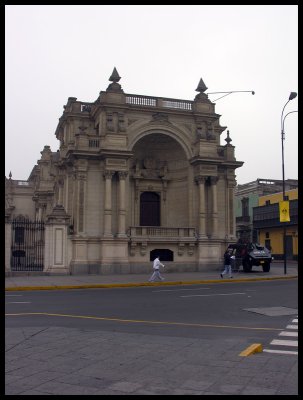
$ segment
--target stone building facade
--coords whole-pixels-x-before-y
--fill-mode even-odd
[[[236,233],[234,209],[235,170],[244,163],[236,160],[234,148],[227,130],[226,144],[220,144],[221,133],[227,128],[219,125],[220,115],[215,113],[215,104],[211,102],[205,92],[207,88],[201,78],[196,91],[198,92],[193,101],[131,94],[125,94],[119,82],[120,76],[114,67],[108,88],[100,92],[96,101],[88,103],[69,97],[59,121],[55,134],[59,142],[59,149],[55,153],[46,145],[41,153],[41,158],[34,167],[27,182],[27,191],[31,192],[31,205],[26,213],[47,223],[54,223],[56,214],[67,227],[66,237],[62,237],[64,230],[52,240],[57,246],[64,241],[62,271],[73,274],[82,273],[136,273],[149,272],[152,259],[158,254],[165,263],[168,271],[193,271],[219,268],[222,263],[222,255],[227,244],[236,240]],[[18,186],[11,178],[6,180],[6,198],[11,200],[5,211],[8,220],[19,213],[18,206],[14,202]]]

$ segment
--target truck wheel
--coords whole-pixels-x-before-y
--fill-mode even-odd
[[[267,262],[263,264],[262,269],[263,267],[263,272],[269,272],[270,270],[270,264],[271,263]]]
[[[252,266],[250,262],[246,260],[244,261],[243,262],[243,266],[244,272],[250,272],[252,268]]]

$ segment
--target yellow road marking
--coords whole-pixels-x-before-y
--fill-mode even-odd
[[[161,324],[166,325],[189,326],[198,327],[224,328],[237,329],[255,330],[276,331],[281,331],[281,329],[274,328],[252,327],[239,326],[225,325],[203,324],[195,323],[186,323],[176,322],[160,321],[138,320],[126,319],[114,318],[91,316],[74,315],[66,314],[44,313],[9,313],[4,316],[23,316],[36,315],[53,316],[62,317],[77,318],[98,320],[111,321],[123,322],[134,323]]]
[[[250,345],[247,349],[243,350],[239,355],[240,356],[248,356],[252,354],[257,352],[261,352],[263,351],[262,346],[261,344],[257,343]]]

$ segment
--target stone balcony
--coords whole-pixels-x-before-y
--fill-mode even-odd
[[[186,248],[189,255],[193,255],[195,245],[197,240],[196,233],[196,229],[192,227],[171,227],[149,226],[133,226],[129,227],[128,234],[130,241],[130,245],[131,255],[134,255],[136,246],[139,245],[141,250],[140,250],[142,255],[146,254],[147,249],[149,245],[153,246],[156,244],[168,244],[176,248],[179,255],[182,255]]]
[[[134,226],[129,228],[128,233],[129,238],[132,242],[161,243],[159,242],[175,244],[184,243],[196,243],[196,229],[192,227],[169,227],[147,226]]]

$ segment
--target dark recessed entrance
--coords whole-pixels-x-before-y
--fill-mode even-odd
[[[155,249],[150,252],[150,261],[153,261],[158,255],[161,261],[174,261],[173,256],[174,258],[174,252],[168,249]]]

